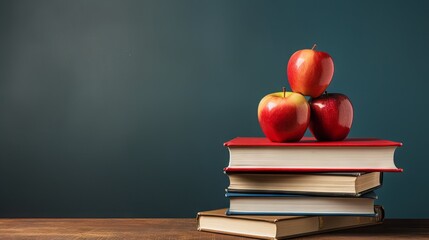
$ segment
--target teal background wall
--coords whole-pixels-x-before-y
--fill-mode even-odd
[[[346,93],[355,106],[355,118],[350,137],[377,137],[404,142],[404,147],[397,151],[396,164],[406,170],[402,174],[387,173],[383,188],[378,191],[378,203],[383,204],[390,218],[429,218],[427,172],[429,161],[427,154],[428,107],[429,1],[210,1],[41,1],[35,1],[0,1],[0,217],[194,217],[197,211],[226,207],[227,203],[223,196],[228,181],[222,170],[228,163],[228,153],[221,143],[237,136],[262,136],[256,117],[256,109],[261,97],[286,85],[285,66],[292,52],[318,44],[318,49],[331,53],[334,59],[335,74],[328,91]]]

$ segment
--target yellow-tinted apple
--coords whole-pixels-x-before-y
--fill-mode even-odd
[[[260,102],[258,108],[258,119],[263,132],[267,138],[274,142],[290,142],[299,141],[303,136],[309,124],[310,118],[310,108],[308,103],[304,96],[298,93],[290,92],[285,91],[272,93],[265,96]]]
[[[316,46],[315,44],[312,49],[305,49],[295,52],[290,58],[287,67],[287,75],[290,86],[293,92],[298,92],[304,95],[313,97],[314,98],[319,96],[326,90],[332,79],[334,71],[334,64],[331,56],[327,53],[314,50]]]

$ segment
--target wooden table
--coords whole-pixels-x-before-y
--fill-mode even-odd
[[[180,239],[210,239],[214,240],[239,239],[249,239],[211,233],[197,232],[195,219],[114,219],[57,219],[42,218],[38,219],[0,219],[0,239],[107,239],[169,239],[173,240]],[[303,237],[298,239],[375,239],[379,240],[386,239],[429,239],[429,220],[388,220],[380,225],[367,227],[314,235],[310,237]]]

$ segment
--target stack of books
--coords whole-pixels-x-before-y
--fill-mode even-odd
[[[226,194],[229,199],[229,208],[210,211],[200,212],[197,217],[199,230],[259,238],[274,239],[305,235],[334,230],[378,224],[382,222],[384,215],[383,207],[373,204],[377,198],[374,190],[382,186],[383,180],[383,172],[403,172],[394,165],[394,152],[402,143],[377,139],[351,139],[335,142],[319,142],[312,138],[303,138],[300,142],[290,143],[278,143],[272,142],[265,138],[249,138],[239,137],[225,143],[230,152],[229,166],[224,169],[230,181]]]

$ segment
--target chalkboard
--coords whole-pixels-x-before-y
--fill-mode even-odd
[[[174,1],[103,1],[99,0],[55,1],[0,1],[0,217],[194,217],[198,211],[227,207],[224,190],[229,183],[222,170],[228,163],[228,151],[221,145],[235,136],[263,136],[257,121],[256,109],[260,99],[267,94],[288,86],[285,69],[288,59],[297,49],[310,48],[316,42],[319,49],[330,53],[334,59],[335,74],[328,91],[344,93],[349,96],[355,106],[355,118],[350,137],[376,137],[405,142],[395,156],[397,166],[406,169],[403,174],[386,174],[383,188],[378,192],[380,204],[385,205],[387,217],[404,218],[428,218],[429,212],[426,203],[429,196],[425,191],[427,181],[423,178],[429,165],[425,148],[428,129],[427,73],[429,4],[423,1],[235,1]]]

